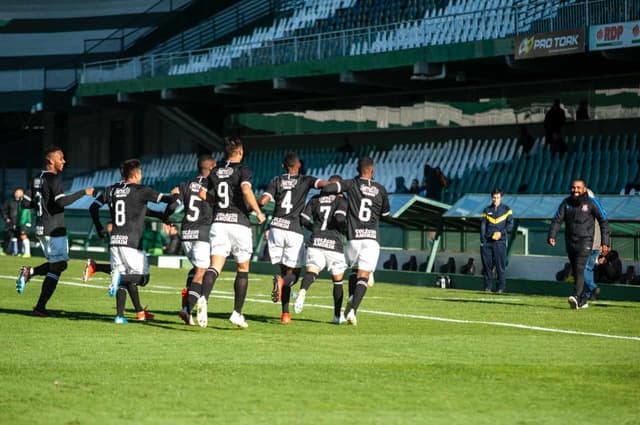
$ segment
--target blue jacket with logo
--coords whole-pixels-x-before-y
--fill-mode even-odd
[[[512,211],[506,204],[501,204],[496,208],[492,204],[484,209],[481,220],[481,224],[480,239],[482,244],[489,242],[494,241],[492,235],[496,232],[501,232],[501,236],[497,241],[506,241],[513,228],[513,220]]]

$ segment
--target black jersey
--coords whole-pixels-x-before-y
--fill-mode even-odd
[[[342,234],[341,232],[346,220],[348,205],[347,201],[341,196],[333,194],[328,195],[324,194],[319,194],[312,197],[307,205],[301,215],[303,221],[308,222],[312,222],[311,227],[311,235],[306,246],[310,248],[317,248],[339,252],[343,252]]]
[[[147,202],[157,202],[166,201],[166,196],[149,187],[133,183],[120,182],[104,189],[106,190],[96,198],[95,202],[100,205],[105,204],[109,205],[110,212],[112,219],[113,228],[110,238],[110,246],[125,246],[137,249],[140,249],[141,242],[147,208]]]
[[[300,215],[304,208],[306,199],[309,191],[313,188],[317,188],[317,184],[320,180],[314,177],[297,175],[284,174],[276,177],[270,182],[265,192],[275,203],[275,207],[271,223],[271,227],[292,231],[298,233],[302,233],[302,227],[300,223]]]
[[[38,176],[33,179],[31,189],[31,195],[25,195],[25,199],[31,208],[35,208],[36,212],[36,236],[66,236],[66,229],[64,221],[64,207],[70,204],[84,195],[84,191],[82,190],[68,196],[64,194],[62,180],[59,174],[55,174],[49,171],[42,171]]]
[[[242,185],[247,184],[251,185],[252,173],[251,168],[240,163],[232,163],[227,161],[223,166],[219,166],[213,169],[208,179],[208,192],[211,196],[210,200],[213,202],[213,223],[222,223],[239,224],[250,227],[249,209],[245,203],[242,193]]]
[[[364,178],[359,177],[344,181],[340,184],[342,189],[347,195],[349,207],[348,212],[348,229],[347,236],[349,240],[358,239],[371,239],[379,242],[379,221],[382,216],[386,216],[390,214],[390,208],[388,195],[386,189],[380,183]]]
[[[202,200],[199,196],[199,193],[202,188],[207,188],[208,181],[206,177],[199,176],[195,178],[181,183],[178,187],[179,193],[179,197],[184,206],[184,215],[180,237],[184,241],[209,241],[209,232],[213,218],[213,213],[211,204]]]

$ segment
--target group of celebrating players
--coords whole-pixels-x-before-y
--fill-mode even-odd
[[[259,225],[268,220],[260,208],[273,200],[275,206],[268,233],[268,245],[271,262],[280,266],[274,278],[271,299],[282,306],[281,323],[291,323],[289,308],[292,287],[299,281],[303,263],[306,268],[294,307],[296,313],[302,313],[307,292],[321,271],[326,268],[331,275],[333,283],[334,313],[332,323],[357,325],[357,311],[365,295],[379,256],[379,220],[390,213],[388,196],[384,186],[373,180],[374,166],[372,158],[364,157],[358,161],[358,177],[343,180],[340,176],[332,176],[328,181],[301,174],[301,161],[295,153],[289,151],[283,162],[285,173],[273,179],[258,201],[253,191],[251,168],[243,164],[244,148],[240,138],[232,137],[225,140],[225,159],[218,165],[211,155],[201,155],[198,159],[199,175],[179,185],[169,194],[162,194],[142,184],[141,162],[133,158],[121,164],[121,180],[97,195],[89,210],[99,235],[108,236],[99,218],[99,208],[108,204],[111,218],[109,237],[111,262],[102,266],[89,259],[82,277],[85,282],[96,271],[111,272],[109,294],[116,297],[116,324],[128,323],[123,313],[128,293],[139,320],[150,320],[154,316],[140,302],[138,287],[149,283],[148,256],[139,248],[146,214],[165,220],[181,205],[185,208],[180,236],[185,254],[193,266],[182,294],[181,319],[189,325],[207,326],[209,297],[228,256],[233,255],[237,265],[234,287],[234,309],[228,321],[240,328],[247,328],[243,307],[248,288],[250,260],[254,250],[249,214],[255,213]],[[24,206],[36,209],[36,232],[48,261],[36,267],[22,266],[15,286],[21,294],[32,275],[46,275],[34,314],[43,317],[51,316],[46,306],[69,259],[63,208],[84,195],[93,195],[94,189],[88,188],[69,195],[64,195],[60,175],[65,163],[62,149],[54,147],[45,152],[45,169],[33,182],[30,194],[25,196]],[[353,269],[348,279],[348,299],[343,313],[343,278],[348,266]],[[167,203],[164,213],[155,213],[147,208],[147,202]],[[308,194],[313,188],[322,190],[305,204]],[[305,248],[303,227],[311,232]],[[343,247],[343,234],[348,242]]]

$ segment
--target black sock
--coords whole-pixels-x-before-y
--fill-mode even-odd
[[[284,282],[283,288],[286,287],[290,287],[294,285],[297,281],[297,277],[295,273],[290,273],[283,276],[282,275]]]
[[[49,271],[49,263],[47,262],[32,268],[33,272],[30,274],[35,275],[46,275]]]
[[[367,280],[359,277],[355,290],[352,304],[352,308],[357,312],[357,310],[364,297],[368,287]]]
[[[195,274],[195,267],[194,267],[188,272],[185,287],[187,287],[188,288],[193,280],[193,278]]]
[[[317,278],[318,274],[310,272],[306,272],[305,276],[303,278],[301,285],[301,289],[303,289],[307,291]]]
[[[189,285],[189,290],[187,298],[187,310],[189,313],[192,311],[198,300],[202,294],[202,285],[196,282],[192,282],[190,286]]]
[[[111,265],[108,263],[96,263],[95,270],[97,272],[99,272],[109,274],[111,273]]]
[[[349,297],[353,296],[355,292],[356,284],[358,280],[357,278],[357,274],[354,272],[352,272],[349,277],[349,289],[348,291]]]
[[[243,305],[245,300],[248,288],[248,272],[237,272],[236,277],[234,283],[234,293],[235,291],[234,300],[234,309],[237,313],[241,314]]]
[[[46,311],[46,305],[49,300],[55,291],[59,279],[59,275],[54,274],[50,272],[47,273],[42,285],[40,296],[35,308],[35,310],[42,311]]]
[[[285,313],[289,313],[289,305],[291,294],[291,287],[285,284],[282,289],[281,300],[282,308],[282,312]]]
[[[116,300],[117,316],[122,317],[124,317],[124,311],[126,300],[127,289],[125,287],[127,283],[122,284],[122,282],[121,281],[121,286],[119,286],[117,291],[116,292]]]
[[[134,283],[128,283],[126,287],[128,291],[133,305],[136,312],[144,311],[140,301],[138,286]]]
[[[202,286],[202,290],[203,294],[208,301],[216,281],[219,275],[218,271],[210,267],[205,273],[203,279]]]
[[[334,316],[340,316],[341,309],[343,300],[343,293],[344,295],[343,286],[343,281],[342,280],[338,281],[333,281],[333,288],[334,310]]]

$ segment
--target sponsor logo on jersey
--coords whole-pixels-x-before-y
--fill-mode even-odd
[[[355,229],[355,238],[360,239],[377,239],[377,231],[372,229]]]
[[[296,179],[282,179],[281,181],[282,189],[285,190],[290,190],[295,188],[298,182],[298,180]]]
[[[238,223],[238,214],[236,213],[217,213],[215,219],[216,222],[237,223]]]
[[[322,196],[319,198],[319,202],[322,204],[329,204],[333,202],[336,198],[336,195],[328,195],[326,196]]]
[[[193,229],[189,230],[182,230],[181,234],[181,238],[184,240],[195,240],[199,239],[199,229]]]
[[[332,250],[335,250],[336,246],[336,241],[334,240],[322,238],[314,238],[313,243],[313,247]]]
[[[291,224],[290,220],[281,218],[279,217],[273,217],[271,223],[272,226],[280,228],[287,230],[289,229]]]
[[[363,184],[362,185],[361,183],[360,188],[361,193],[367,196],[374,197],[378,195],[379,191],[379,189],[375,186],[371,186]]]
[[[202,187],[202,186],[200,183],[196,182],[191,182],[189,186],[189,189],[190,191],[198,193]]]
[[[33,181],[33,188],[36,190],[38,190],[42,188],[42,179],[40,178],[35,178]]]
[[[110,242],[111,245],[127,245],[128,243],[128,236],[126,235],[111,235]]]
[[[116,188],[114,191],[114,197],[120,198],[122,197],[126,197],[130,192],[130,188],[127,186],[128,187]]]
[[[225,179],[231,177],[234,173],[234,169],[229,167],[227,168],[220,168],[216,170],[215,171],[217,177]]]

